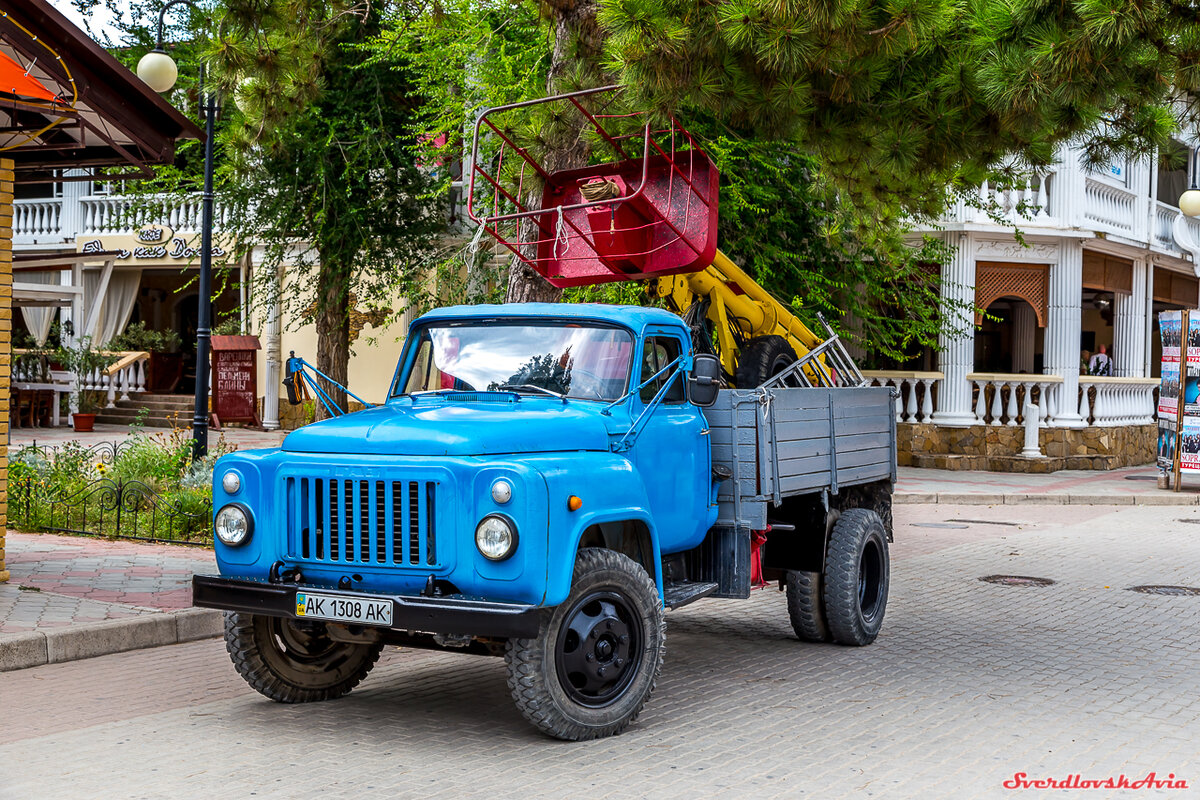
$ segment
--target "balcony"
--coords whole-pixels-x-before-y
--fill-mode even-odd
[[[149,201],[118,195],[84,195],[86,196],[37,199],[19,199],[14,202],[13,233],[15,245],[73,245],[79,237],[127,234],[146,224],[165,225],[176,233],[199,233],[202,203],[199,194],[181,201],[173,197]],[[230,220],[230,209],[218,203],[214,210],[214,229],[220,231]]]

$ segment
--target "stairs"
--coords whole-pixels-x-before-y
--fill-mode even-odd
[[[126,401],[117,400],[115,408],[101,408],[96,417],[96,423],[128,426],[136,422],[143,409],[148,411],[143,422],[145,427],[152,428],[191,427],[195,399],[189,395],[174,395],[141,393],[132,396]]]

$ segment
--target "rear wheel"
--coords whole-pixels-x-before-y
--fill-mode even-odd
[[[820,573],[803,571],[789,571],[786,575],[786,592],[788,613],[795,633],[801,640],[811,642],[830,642],[832,637],[827,624],[822,593],[823,580]]]
[[[739,354],[735,376],[736,388],[747,389],[758,387],[796,361],[797,357],[795,351],[781,335],[771,335],[753,338]]]
[[[225,613],[225,642],[234,666],[251,687],[270,699],[283,703],[310,702],[336,698],[348,693],[368,674],[380,656],[382,644],[354,644],[335,641],[328,636],[324,623],[230,612]]]
[[[662,664],[665,647],[665,614],[654,584],[642,567],[625,555],[606,549],[582,548],[577,558],[571,592],[564,603],[543,613],[540,635],[534,639],[509,639],[506,652],[509,688],[521,713],[540,730],[553,737],[573,741],[595,739],[619,733],[635,720],[652,692]]]
[[[860,508],[845,509],[831,530],[826,554],[823,593],[827,621],[833,640],[842,645],[863,646],[873,642],[882,626],[889,588],[889,559],[886,535],[882,521],[874,511]]]

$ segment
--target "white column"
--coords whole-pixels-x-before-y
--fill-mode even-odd
[[[1113,363],[1115,375],[1121,377],[1143,377],[1148,343],[1147,326],[1146,277],[1147,267],[1143,259],[1134,262],[1132,270],[1132,294],[1115,294]]]
[[[1012,373],[1033,373],[1035,360],[1035,338],[1037,323],[1036,315],[1033,308],[1026,302],[1016,300],[1011,321],[1012,329]]]
[[[1082,242],[1077,239],[1064,239],[1061,246],[1059,262],[1050,267],[1048,316],[1045,340],[1045,373],[1062,376],[1063,382],[1058,387],[1057,413],[1051,423],[1057,427],[1084,427],[1085,423],[1078,414],[1078,386],[1081,352]]]
[[[76,181],[63,181],[62,206],[62,213],[60,219],[60,229],[63,240],[73,242],[83,230],[83,213],[82,198],[91,194],[92,181]],[[85,170],[67,170],[65,176],[77,176],[85,174]]]
[[[263,403],[262,424],[266,430],[276,430],[280,427],[279,416],[280,389],[282,378],[281,327],[280,299],[281,285],[277,282],[271,289],[271,294],[266,305],[264,332],[266,356],[266,370]]]
[[[1152,375],[1153,366],[1151,362],[1153,353],[1152,343],[1154,314],[1153,308],[1154,282],[1154,264],[1152,260],[1147,259],[1144,264],[1145,297],[1144,302],[1144,356],[1143,375],[1148,377]],[[1138,274],[1135,270],[1135,286]]]
[[[943,329],[939,336],[938,369],[945,374],[939,390],[938,410],[933,416],[933,422],[938,425],[966,427],[975,423],[975,416],[972,409],[972,387],[965,377],[973,371],[974,351],[974,317],[972,311],[975,299],[975,261],[971,236],[966,233],[950,233],[947,242],[954,246],[954,252],[941,269],[941,291]]]

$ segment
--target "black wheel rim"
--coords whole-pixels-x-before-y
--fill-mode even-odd
[[[277,643],[280,652],[297,665],[321,668],[332,666],[344,660],[346,647],[327,637],[323,623],[307,623],[301,624],[282,618],[270,618],[270,633]]]
[[[861,614],[867,622],[873,621],[880,609],[882,598],[883,568],[883,552],[878,542],[874,539],[870,539],[865,543],[860,561],[858,583],[858,601]]]
[[[575,702],[586,707],[601,707],[611,704],[621,697],[637,673],[642,660],[644,634],[640,617],[625,598],[613,591],[602,590],[589,593],[575,603],[567,612],[556,642],[556,664],[559,681],[564,691]]]

